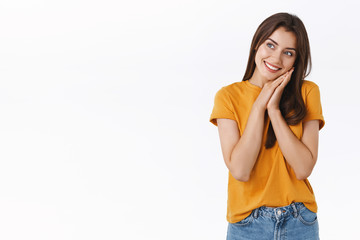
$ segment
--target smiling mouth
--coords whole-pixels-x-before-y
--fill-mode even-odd
[[[282,68],[278,68],[274,66],[269,63],[268,64],[265,60],[264,62],[265,66],[269,69],[267,70],[271,70],[271,72],[275,72],[281,69]]]

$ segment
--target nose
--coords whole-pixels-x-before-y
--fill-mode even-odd
[[[272,55],[273,60],[273,64],[281,65],[281,58],[282,54],[281,56],[282,52],[280,51],[274,51]]]

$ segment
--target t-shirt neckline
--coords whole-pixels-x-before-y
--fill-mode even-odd
[[[262,89],[261,87],[260,89],[260,87],[249,82],[249,80],[244,80],[246,86],[248,86],[248,87],[260,92]]]

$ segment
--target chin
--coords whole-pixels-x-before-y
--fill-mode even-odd
[[[290,70],[291,69],[275,73],[271,73],[266,70],[265,69],[265,74],[263,75],[266,80],[271,81],[275,80],[276,79],[287,72],[288,71]]]
[[[278,77],[282,75],[283,74],[267,74],[262,76],[268,81],[273,81],[278,78]]]

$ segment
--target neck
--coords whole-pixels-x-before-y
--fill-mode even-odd
[[[248,81],[252,84],[257,86],[261,88],[263,88],[263,87],[268,81],[268,80],[264,78],[258,73],[257,69],[255,69],[253,74],[249,80]]]

